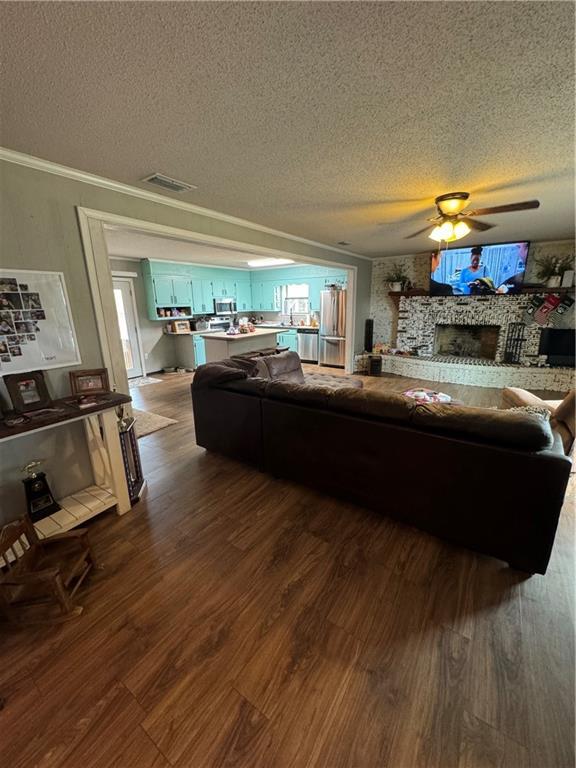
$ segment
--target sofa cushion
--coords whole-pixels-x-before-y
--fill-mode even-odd
[[[337,411],[360,415],[384,421],[408,422],[415,405],[415,400],[399,394],[388,392],[382,392],[353,388],[341,388],[334,391],[329,401],[329,407]]]
[[[288,351],[266,357],[260,358],[260,363],[264,363],[268,371],[268,378],[274,381],[289,381],[297,383],[304,383],[304,375],[302,369],[300,358],[296,352]],[[259,375],[263,375],[263,369],[258,368]]]
[[[293,401],[299,404],[312,406],[326,408],[328,401],[333,393],[332,389],[327,387],[315,386],[286,381],[269,381],[266,387],[266,396],[274,400]]]
[[[412,423],[416,426],[431,430],[454,435],[477,441],[529,451],[538,451],[550,448],[553,443],[553,437],[549,421],[538,414],[525,412],[511,412],[507,410],[498,410],[443,404],[417,404],[412,414]]]
[[[355,388],[359,389],[363,388],[363,382],[359,379],[348,376],[338,376],[326,374],[304,374],[305,383],[308,385],[314,385],[329,387],[333,389],[346,388]]]
[[[192,385],[194,389],[208,388],[222,383],[228,381],[239,379],[246,379],[248,376],[248,372],[245,367],[232,360],[224,360],[216,363],[208,363],[200,366],[196,369]]]
[[[219,388],[239,393],[260,397],[265,396],[266,387],[268,383],[268,380],[257,377],[250,377],[243,379],[234,379],[225,381],[218,384]]]

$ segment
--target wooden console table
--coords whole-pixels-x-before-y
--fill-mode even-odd
[[[53,401],[52,407],[36,414],[29,414],[29,420],[9,428],[0,422],[0,442],[4,442],[78,421],[83,422],[94,478],[94,484],[59,500],[60,510],[36,523],[35,528],[41,539],[70,529],[112,507],[116,507],[117,515],[125,514],[131,507],[123,461],[118,428],[118,421],[115,411],[116,407],[132,402],[130,397],[115,392],[99,396],[97,403],[87,408],[80,408],[69,398]]]

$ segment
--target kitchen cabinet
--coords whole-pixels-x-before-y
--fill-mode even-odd
[[[278,346],[284,347],[288,347],[290,351],[297,351],[297,329],[290,329],[282,332],[278,334],[277,341]]]
[[[256,311],[263,309],[263,282],[252,282],[252,309]]]
[[[262,284],[262,290],[261,305],[260,309],[268,311],[281,311],[281,285],[283,284],[276,281],[264,281]]]
[[[305,283],[309,285],[310,311],[320,311],[320,293],[329,284],[335,282],[345,286],[347,274],[344,270],[314,266],[300,266],[252,271],[206,267],[190,264],[145,260],[143,264],[143,273],[150,320],[164,320],[157,311],[174,307],[186,310],[195,315],[213,314],[215,297],[236,298],[238,312],[282,312],[282,285]]]
[[[205,342],[203,337],[198,335],[192,336],[194,348],[194,356],[195,368],[206,363],[206,357]]]
[[[190,279],[186,277],[174,277],[172,280],[173,288],[174,304],[177,306],[192,306],[192,287]]]
[[[192,296],[193,314],[199,314],[212,313],[214,309],[212,287],[212,281],[205,279],[193,279],[191,284],[192,286]]]
[[[155,303],[158,306],[169,306],[173,304],[173,285],[171,277],[167,277],[155,276],[152,280]]]
[[[307,280],[309,287],[309,295],[310,311],[314,311],[316,312],[320,311],[320,295],[324,285],[324,278],[312,277]]]
[[[192,302],[191,284],[189,279],[155,276],[153,280],[155,300],[158,306],[191,306]]]
[[[251,285],[249,280],[235,282],[235,294],[238,312],[252,310],[253,308]]]

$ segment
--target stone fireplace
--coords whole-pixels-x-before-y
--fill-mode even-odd
[[[530,294],[515,296],[432,297],[428,296],[401,297],[398,317],[397,348],[408,351],[416,350],[419,356],[455,362],[466,359],[477,365],[497,365],[511,362],[520,365],[526,365],[538,360],[542,326],[530,321],[526,314],[531,298]]]
[[[500,326],[496,325],[469,325],[436,323],[435,328],[433,353],[437,355],[464,358],[474,358],[490,360],[495,360],[497,351]]]

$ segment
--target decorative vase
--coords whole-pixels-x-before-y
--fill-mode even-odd
[[[560,287],[562,281],[562,277],[559,275],[553,275],[548,278],[547,283],[547,287],[551,288],[555,288]]]
[[[395,292],[401,292],[402,290],[402,283],[400,282],[391,282],[390,281],[389,286],[390,291]]]

